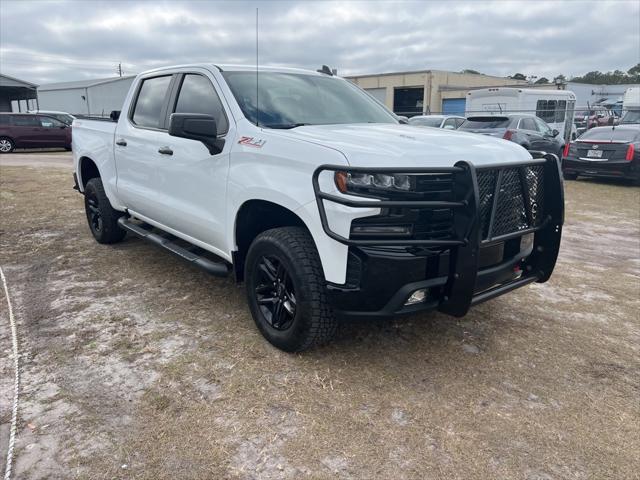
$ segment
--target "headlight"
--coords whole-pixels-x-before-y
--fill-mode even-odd
[[[361,193],[369,191],[373,193],[380,190],[387,191],[407,192],[413,189],[413,183],[411,175],[399,174],[363,173],[354,173],[342,171],[336,171],[334,177],[335,183],[338,189],[342,193]]]

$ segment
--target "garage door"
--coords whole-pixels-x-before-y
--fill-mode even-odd
[[[383,104],[386,104],[386,87],[384,88],[370,88],[364,90],[380,102]]]
[[[465,97],[460,99],[443,99],[442,108],[442,113],[451,115],[455,114],[460,115],[464,115],[465,111],[465,105],[466,101]]]

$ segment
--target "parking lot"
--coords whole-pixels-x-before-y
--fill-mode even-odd
[[[621,183],[586,180],[565,183],[566,219],[560,259],[548,284],[535,284],[476,307],[462,320],[438,314],[423,314],[387,322],[375,321],[344,325],[331,345],[299,355],[286,354],[269,345],[256,330],[240,287],[231,279],[212,278],[148,243],[130,237],[116,246],[97,245],[88,231],[81,195],[72,190],[70,153],[14,153],[0,157],[0,263],[6,276],[18,323],[22,368],[22,380],[14,478],[257,479],[391,478],[396,479],[621,479],[640,478],[640,189]],[[0,300],[0,453],[5,460],[11,411],[13,372],[6,300]]]

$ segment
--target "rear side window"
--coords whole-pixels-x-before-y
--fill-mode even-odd
[[[35,115],[14,115],[11,122],[13,126],[28,127],[41,127],[40,123],[38,119]]]
[[[212,115],[215,118],[218,134],[225,134],[228,130],[228,121],[220,100],[211,82],[204,76],[196,74],[185,74],[178,97],[174,113],[192,113]]]
[[[4,126],[9,125],[9,116],[7,115],[0,115],[0,126]]]
[[[138,95],[132,118],[133,123],[139,126],[158,129],[163,127],[162,111],[166,101],[169,87],[172,78],[169,74],[168,76],[157,77],[146,79],[142,82]]]

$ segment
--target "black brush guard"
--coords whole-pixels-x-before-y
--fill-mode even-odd
[[[438,168],[374,168],[322,165],[315,170],[312,181],[323,229],[330,238],[349,246],[382,246],[437,247],[448,248],[450,252],[449,275],[440,281],[444,284],[444,293],[435,305],[440,311],[458,317],[466,314],[471,306],[493,298],[530,283],[547,281],[554,269],[559,249],[564,218],[564,203],[562,177],[558,157],[544,152],[531,152],[535,159],[524,162],[507,162],[478,167],[467,161],[458,161],[454,167]],[[453,234],[451,239],[355,239],[345,238],[330,229],[324,204],[325,200],[356,208],[403,208],[432,209],[451,208],[453,212]],[[454,201],[355,200],[351,197],[335,195],[321,191],[319,184],[319,175],[325,171],[336,171],[397,174],[453,174]],[[526,191],[522,192],[530,227],[499,235],[493,235],[492,231],[499,204],[504,171],[541,165],[544,185],[544,200],[541,212],[534,212],[539,221],[532,222],[532,208]],[[522,236],[529,233],[534,233],[533,251],[525,260],[521,276],[515,280],[495,286],[481,292],[475,292],[479,269],[479,250],[481,246],[504,241]],[[497,171],[491,208],[481,211],[478,175],[489,170]],[[402,309],[405,298],[398,298],[390,313],[415,312],[415,308]],[[425,279],[425,284],[433,282]]]

